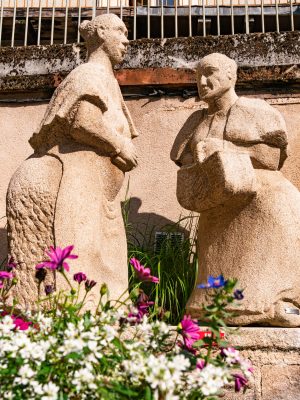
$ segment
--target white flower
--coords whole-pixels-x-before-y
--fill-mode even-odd
[[[35,373],[30,367],[28,364],[22,365],[18,372],[19,377],[16,377],[14,381],[14,382],[18,384],[27,385],[32,377],[36,374]]]
[[[204,368],[200,371],[199,375],[201,383],[202,383],[201,387],[202,393],[206,396],[215,395],[223,386],[229,382],[229,375],[227,369],[226,369],[209,364]]]
[[[50,382],[42,386],[43,394],[41,397],[41,400],[57,400],[58,396],[57,397],[59,389],[54,383]]]
[[[240,360],[240,356],[239,351],[232,347],[228,347],[228,348],[223,349],[223,353],[225,356],[225,361],[229,364],[235,364],[239,362]]]
[[[0,322],[0,332],[3,336],[4,335],[10,334],[11,330],[12,330],[16,327],[15,326],[12,319],[10,315],[5,315]]]

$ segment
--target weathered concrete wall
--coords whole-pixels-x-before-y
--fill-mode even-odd
[[[181,70],[181,75],[168,83],[183,84],[194,83],[193,69],[201,57],[213,52],[220,52],[236,60],[239,66],[239,74],[238,85],[244,86],[246,82],[273,83],[299,84],[300,76],[300,32],[292,32],[240,35],[213,37],[201,37],[165,39],[146,39],[131,41],[125,61],[117,73],[121,85],[132,85],[151,84],[155,83],[155,76],[151,79],[152,69],[166,69],[170,80],[172,71],[176,71],[177,75]],[[23,91],[52,90],[58,85],[63,77],[74,68],[85,60],[86,54],[85,45],[73,45],[35,46],[11,48],[5,47],[0,49],[0,94]],[[144,74],[135,75],[129,79],[127,74],[134,69],[144,70]]]
[[[145,223],[149,220],[151,224],[165,224],[171,221],[176,221],[183,211],[176,200],[176,174],[177,168],[169,158],[169,153],[176,135],[190,114],[203,104],[193,97],[189,99],[165,97],[161,98],[144,98],[137,100],[127,100],[127,103],[140,135],[135,141],[139,154],[139,167],[130,174],[129,194],[132,199],[131,208],[131,218],[136,222]],[[0,152],[2,171],[0,178],[0,217],[5,216],[5,196],[10,177],[23,160],[32,153],[28,141],[34,129],[39,123],[46,108],[47,103],[31,103],[26,105],[4,104],[0,106],[1,133],[0,138]],[[272,103],[282,103],[275,105],[283,114],[286,120],[290,136],[291,150],[290,156],[283,168],[285,174],[300,190],[300,160],[299,156],[300,150],[300,98],[280,99],[268,99]],[[0,222],[0,241],[2,245],[0,256],[5,254],[4,238],[5,234],[5,217]],[[126,186],[124,185],[124,199]]]

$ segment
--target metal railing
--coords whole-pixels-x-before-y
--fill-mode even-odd
[[[292,31],[300,28],[300,0],[0,0],[0,46],[26,46],[32,44],[40,45],[45,44],[81,42],[79,26],[84,19],[90,19],[100,14],[112,12],[118,15],[127,25],[130,39],[144,38],[189,36],[202,35],[200,36],[275,31]]]

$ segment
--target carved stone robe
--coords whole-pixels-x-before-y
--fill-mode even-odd
[[[300,307],[300,193],[279,171],[286,157],[287,151],[287,137],[285,123],[279,112],[262,100],[239,98],[224,114],[209,116],[206,110],[196,111],[176,138],[171,154],[172,160],[180,166],[177,183],[177,196],[180,203],[185,208],[200,212],[198,239],[199,270],[197,284],[206,282],[209,275],[217,276],[223,274],[225,278],[231,277],[239,279],[239,287],[245,290],[245,297],[240,307],[233,310],[238,314],[228,322],[239,325],[258,324],[281,326],[300,326],[300,318],[298,314]],[[225,150],[217,151],[201,164],[195,159],[195,148],[198,143],[209,137],[223,139]],[[198,318],[202,317],[201,306],[209,301],[205,289],[195,288],[187,304],[187,312]],[[264,155],[275,148],[280,150],[277,167],[273,167],[264,161]],[[264,153],[260,157],[250,156],[244,151],[256,147]],[[225,142],[236,145],[234,150],[226,149]]]
[[[122,96],[117,82],[112,73],[100,65],[89,62],[73,70],[60,85],[52,97],[39,130],[31,136],[30,143],[35,151],[19,168],[11,179],[7,195],[7,205],[9,252],[20,264],[17,273],[20,283],[17,287],[15,293],[23,306],[30,306],[37,295],[37,283],[33,266],[45,258],[44,251],[51,245],[63,247],[74,244],[74,253],[80,257],[71,264],[73,272],[83,271],[91,279],[98,283],[98,290],[93,290],[90,297],[91,307],[95,306],[99,296],[99,288],[102,283],[107,283],[113,299],[118,298],[128,286],[127,247],[119,194],[124,178],[124,172],[112,163],[113,151],[118,135],[133,139],[137,134]],[[88,146],[84,138],[78,141],[73,131],[73,122],[82,101],[101,111],[102,121],[106,128],[102,143],[93,146],[90,137]],[[44,284],[55,283],[58,289],[63,287],[63,282],[48,272]],[[93,114],[84,116],[88,120],[93,118]]]

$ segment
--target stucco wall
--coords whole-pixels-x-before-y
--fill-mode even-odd
[[[174,138],[190,114],[202,104],[193,98],[189,99],[166,97],[164,98],[144,98],[137,100],[128,100],[127,103],[140,135],[135,141],[139,154],[139,167],[130,173],[129,195],[132,199],[131,206],[131,218],[134,222],[156,224],[165,224],[171,221],[176,221],[183,211],[176,200],[176,167],[169,158],[169,154]],[[10,177],[21,162],[31,154],[31,149],[27,141],[33,130],[39,123],[47,105],[46,103],[32,103],[24,105],[6,104],[0,105],[1,134],[0,139],[0,155],[2,170],[0,177],[0,217],[5,216],[5,196]],[[290,137],[290,155],[283,169],[286,176],[300,189],[300,98],[270,100],[271,103],[278,102],[282,104],[273,105],[282,112],[286,120]],[[5,217],[0,222],[0,260],[5,256]],[[126,185],[125,183],[123,197],[125,199]]]

